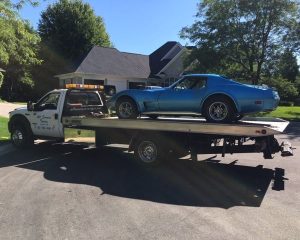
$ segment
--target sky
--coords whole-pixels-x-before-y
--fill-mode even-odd
[[[104,20],[106,28],[112,42],[117,49],[121,51],[144,54],[150,54],[166,42],[169,41],[178,41],[184,45],[188,43],[187,40],[180,39],[179,34],[182,27],[189,26],[194,22],[197,9],[197,4],[200,0],[83,0],[90,4],[94,10],[96,15],[101,16]],[[38,7],[34,7],[26,5],[20,12],[21,17],[30,21],[33,27],[37,29],[38,24],[40,17],[40,13],[46,9],[49,4],[53,4],[56,0],[42,0]]]

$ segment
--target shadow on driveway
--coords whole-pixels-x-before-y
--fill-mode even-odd
[[[271,182],[274,181],[273,190],[284,190],[284,169],[267,169],[260,165],[256,167],[235,165],[236,161],[229,164],[223,164],[216,160],[209,160],[198,162],[194,162],[187,160],[173,159],[156,168],[146,168],[134,162],[132,154],[125,153],[123,149],[107,147],[101,149],[85,148],[81,145],[52,145],[48,143],[36,144],[33,149],[24,151],[15,151],[1,156],[0,167],[12,166],[44,172],[44,177],[48,180],[58,182],[90,185],[100,188],[102,193],[120,197],[150,201],[167,204],[190,206],[229,208],[235,206],[246,206],[259,207]]]
[[[290,122],[290,123],[284,132],[288,137],[286,138],[292,140],[300,139],[300,122]]]

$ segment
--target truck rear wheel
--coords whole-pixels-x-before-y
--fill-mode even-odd
[[[18,148],[24,148],[32,146],[34,142],[33,136],[31,130],[22,125],[17,125],[13,127],[11,133],[11,140],[13,145]]]
[[[159,164],[162,160],[164,156],[162,149],[160,146],[157,141],[152,138],[148,138],[146,137],[138,140],[135,145],[134,152],[134,156],[136,161],[144,165],[150,166],[154,166]]]

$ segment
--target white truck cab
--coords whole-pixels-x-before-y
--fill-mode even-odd
[[[41,98],[37,103],[33,104],[29,102],[26,107],[18,108],[11,112],[9,116],[9,122],[8,126],[13,144],[19,147],[24,147],[33,143],[34,139],[64,139],[64,131],[62,121],[62,117],[65,116],[85,114],[95,113],[101,116],[108,112],[104,103],[103,96],[97,89],[85,89],[87,88],[80,89],[70,88],[72,89],[60,89],[51,91]]]

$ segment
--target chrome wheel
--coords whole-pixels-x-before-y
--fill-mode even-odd
[[[122,102],[121,104],[120,102],[119,109],[118,108],[119,112],[119,113],[122,118],[130,118],[134,112],[134,108],[130,102]]]
[[[151,163],[157,160],[158,155],[158,151],[156,146],[153,142],[149,141],[144,141],[140,143],[138,147],[138,153],[139,157],[143,162],[147,163]]]
[[[209,107],[209,116],[215,121],[220,121],[224,120],[227,117],[228,113],[228,108],[226,104],[222,102],[213,102]]]
[[[17,129],[15,130],[14,131],[12,135],[12,141],[13,141],[15,145],[20,146],[18,145],[22,145],[24,138],[22,131],[21,131]]]

